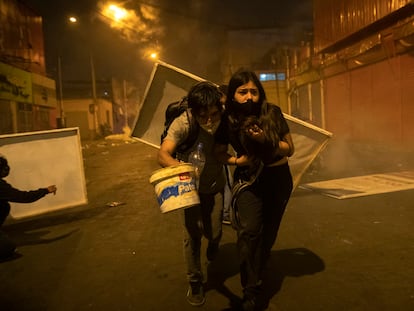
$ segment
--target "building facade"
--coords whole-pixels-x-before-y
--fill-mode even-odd
[[[0,134],[6,134],[54,129],[60,127],[80,127],[82,139],[92,139],[112,133],[113,125],[113,114],[112,103],[109,98],[104,99],[92,94],[81,97],[74,96],[63,99],[61,95],[57,96],[55,79],[48,77],[46,72],[44,42],[42,19],[33,9],[28,7],[20,1],[12,0],[0,0]],[[91,91],[95,85],[95,80],[84,87]]]
[[[27,7],[20,2],[12,0],[0,0],[0,22],[1,26],[0,37],[0,134],[4,134],[51,129],[56,127],[56,92],[55,81],[46,76],[43,33],[42,28],[42,18],[31,9]]]
[[[293,114],[300,118],[307,120],[332,132],[337,137],[358,142],[401,148],[414,144],[414,125],[412,121],[414,117],[414,56],[414,2],[407,0],[392,1],[387,0],[345,1],[314,0],[314,40],[306,56],[301,58],[298,67],[291,68],[292,86],[290,90]]]
[[[113,120],[113,113],[112,102],[104,99],[97,99],[95,103],[92,99],[65,99],[64,102],[66,123],[66,127],[79,127],[80,135],[82,140],[92,140],[107,135],[112,134],[114,125]]]

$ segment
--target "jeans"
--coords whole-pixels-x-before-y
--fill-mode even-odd
[[[293,187],[292,178],[288,164],[272,167],[265,167],[256,182],[249,188],[241,193],[237,201],[237,208],[239,220],[239,224],[237,230],[238,241],[237,242],[240,264],[241,283],[246,296],[255,296],[260,289],[263,269],[270,255],[271,250],[275,242],[280,224]]]
[[[222,225],[223,199],[224,195],[222,191],[215,194],[209,194],[199,193],[200,199],[200,205],[191,207],[184,210],[184,253],[187,266],[187,277],[190,282],[195,281],[203,281],[203,277],[201,267],[201,240],[203,236],[208,239],[209,243],[219,243],[222,235]]]

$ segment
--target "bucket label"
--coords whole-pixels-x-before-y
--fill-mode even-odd
[[[179,174],[179,179],[182,181],[186,180],[190,180],[191,178],[190,173],[181,173],[183,174]]]
[[[196,186],[193,182],[189,183],[190,182],[181,182],[174,185],[164,188],[160,194],[158,196],[158,202],[160,206],[162,205],[164,201],[168,200],[171,196],[177,197],[196,190]]]

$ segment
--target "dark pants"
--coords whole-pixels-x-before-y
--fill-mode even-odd
[[[10,204],[7,202],[3,202],[5,201],[1,202],[0,203],[0,227],[1,227],[6,219],[10,212]]]
[[[201,260],[200,256],[201,252],[201,240],[203,236],[211,243],[219,243],[222,235],[222,222],[223,200],[223,192],[219,192],[215,194],[207,194],[199,193],[200,199],[200,205],[195,206],[185,209],[183,213],[184,223],[184,251],[187,267],[187,277],[189,281],[203,281],[204,277],[201,270]]]
[[[237,230],[238,235],[238,239],[237,243],[240,261],[240,265],[241,283],[244,289],[245,295],[250,296],[256,295],[260,287],[263,269],[270,255],[272,247],[275,242],[281,221],[293,187],[292,178],[288,164],[274,167],[265,167],[254,185],[241,193],[237,201],[237,206],[239,221],[239,226]]]
[[[2,260],[11,256],[12,256],[15,250],[16,246],[13,241],[10,240],[6,234],[1,231],[0,232],[0,260]],[[4,201],[0,203],[0,227],[2,226],[10,211],[10,204]]]

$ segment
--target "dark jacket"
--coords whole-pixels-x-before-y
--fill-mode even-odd
[[[8,202],[25,203],[29,203],[34,202],[45,196],[48,192],[48,188],[41,188],[37,190],[26,191],[22,191],[17,189],[13,187],[3,179],[0,179],[0,206],[3,206],[3,204]]]

